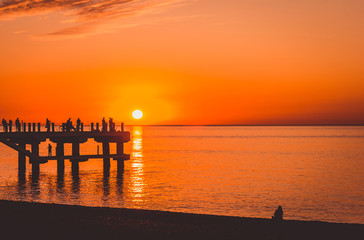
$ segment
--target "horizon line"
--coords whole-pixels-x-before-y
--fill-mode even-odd
[[[119,125],[116,126],[121,126],[118,124],[124,123],[124,126],[161,126],[172,127],[177,126],[175,127],[182,126],[204,126],[208,127],[221,126],[364,126],[364,123],[360,124],[127,124],[124,122],[120,121],[114,123]],[[62,123],[55,123],[55,126],[61,126]],[[84,124],[84,126],[91,126],[91,122],[90,124]],[[38,124],[40,122],[28,122],[33,124],[34,123]],[[45,126],[45,124],[41,123],[41,126]],[[27,125],[28,127],[28,123],[27,121]]]
[[[125,124],[125,126],[161,126],[172,127],[177,126],[175,127],[182,126],[204,126],[208,127],[221,126],[364,126],[364,124]]]

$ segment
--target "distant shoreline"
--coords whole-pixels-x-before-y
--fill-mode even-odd
[[[364,224],[331,223],[315,221],[307,221],[285,220],[281,222],[276,222],[269,219],[236,217],[168,212],[164,211],[94,207],[54,204],[0,200],[0,218],[1,234],[10,237],[9,239],[101,239],[124,239],[130,237],[130,239],[218,239],[351,239],[364,235]]]

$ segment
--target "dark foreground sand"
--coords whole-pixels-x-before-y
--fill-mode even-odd
[[[156,211],[74,206],[64,205],[5,201],[0,200],[0,239],[100,239],[192,239],[309,239],[364,239],[364,224],[342,224],[318,222],[290,221],[286,220],[278,223],[268,219],[246,218],[178,213]]]

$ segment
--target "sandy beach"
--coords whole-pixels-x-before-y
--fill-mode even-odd
[[[275,222],[270,219],[249,218],[179,213],[145,210],[77,206],[9,201],[0,200],[1,221],[1,235],[7,237],[2,239],[122,239],[241,239],[362,239],[364,235],[364,224],[345,224],[310,221],[303,221],[285,220],[281,222]]]

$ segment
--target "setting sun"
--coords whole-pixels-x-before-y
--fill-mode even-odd
[[[144,116],[143,115],[142,111],[138,110],[135,110],[132,114],[133,118],[136,119],[140,119]]]

